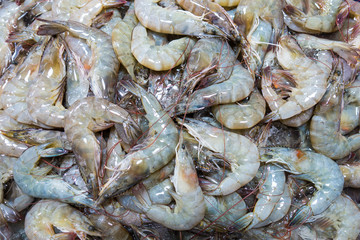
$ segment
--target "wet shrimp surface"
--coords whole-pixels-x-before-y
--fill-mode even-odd
[[[0,8],[0,239],[24,240],[73,239],[89,240],[138,239],[245,239],[360,239],[360,2],[353,0],[270,0],[46,0],[1,0]]]

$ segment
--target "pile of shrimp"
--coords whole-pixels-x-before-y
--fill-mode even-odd
[[[357,239],[360,233],[360,83],[360,2],[353,0],[84,0],[1,0],[0,8],[0,239],[106,239]]]

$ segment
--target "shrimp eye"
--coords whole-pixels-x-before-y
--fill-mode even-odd
[[[110,198],[110,195],[109,194],[105,194],[104,197],[106,199]]]
[[[89,231],[95,231],[96,230],[94,226],[90,225],[88,228]]]
[[[181,148],[182,146],[182,149],[185,149],[185,144],[182,144]]]
[[[338,76],[341,75],[341,71],[339,70],[337,70],[336,73]]]

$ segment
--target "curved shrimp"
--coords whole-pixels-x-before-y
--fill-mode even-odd
[[[342,100],[342,88],[338,85],[340,85],[337,79],[330,87],[330,88],[323,98],[316,107],[315,112],[310,124],[310,138],[312,146],[316,151],[325,155],[333,159],[340,159],[346,156],[360,148],[360,134],[355,134],[348,137],[343,136],[340,131],[340,123]]]
[[[178,4],[184,9],[192,13],[197,16],[202,17],[202,19],[216,26],[228,37],[233,40],[239,41],[241,39],[239,35],[240,35],[235,24],[232,19],[229,15],[224,8],[214,1],[208,0],[176,0],[177,4]]]
[[[86,40],[91,49],[92,53],[91,61],[90,65],[92,66],[88,74],[88,78],[91,85],[91,89],[95,96],[98,97],[112,100],[111,92],[114,86],[119,68],[119,63],[113,49],[110,36],[98,29],[89,27],[80,23],[71,21],[52,21],[42,20],[49,24],[45,25],[41,25],[38,30],[37,34],[42,35],[53,35],[68,31],[74,36]]]
[[[269,148],[265,154],[261,157],[262,161],[282,165],[284,170],[297,175],[295,177],[299,179],[306,180],[314,183],[317,190],[308,203],[300,207],[294,214],[290,220],[289,226],[293,227],[297,226],[307,220],[308,217],[317,215],[325,211],[337,197],[339,197],[343,189],[344,182],[344,178],[338,165],[331,159],[323,155],[314,152],[283,148]]]
[[[132,32],[136,25],[137,25],[138,21],[135,14],[134,8],[134,4],[132,3],[129,8],[123,20],[118,23],[114,28],[112,32],[112,42],[114,50],[118,58],[121,63],[126,69],[134,81],[137,81],[134,73],[134,68],[136,64],[136,60],[131,52],[131,38]]]
[[[143,26],[153,31],[168,34],[187,35],[200,37],[204,37],[212,35],[226,36],[222,31],[215,26],[204,21],[202,21],[202,18],[194,15],[191,13],[186,11],[163,8],[155,2],[151,0],[135,0],[134,4],[136,16]]]
[[[287,126],[294,127],[299,127],[303,125],[310,120],[313,115],[314,109],[314,107],[311,108],[302,112],[301,113],[287,119],[280,120],[282,121],[280,122]]]
[[[290,18],[289,20],[285,22],[290,28],[296,31],[299,31],[311,33],[327,33],[332,32],[337,30],[337,24],[341,24],[341,22],[346,17],[337,14],[341,13],[346,14],[339,10],[344,0],[327,0],[322,2],[324,3],[319,8],[319,13],[315,14],[307,15],[299,9],[291,5],[287,5],[284,7],[285,19]],[[291,25],[295,23],[296,29]]]
[[[63,180],[62,177],[54,175],[50,176],[45,176],[51,168],[44,168],[36,169],[36,165],[39,161],[41,157],[52,157],[62,155],[68,152],[62,148],[52,148],[50,143],[45,144],[29,148],[19,158],[14,166],[13,173],[14,171],[14,179],[17,184],[24,193],[37,198],[58,199],[65,202],[77,204],[82,204],[90,207],[94,207],[94,201],[90,198],[88,194],[70,185]]]
[[[15,77],[8,81],[3,85],[1,89],[0,100],[0,107],[10,116],[17,121],[23,123],[33,125],[37,125],[45,128],[49,128],[49,127],[36,121],[29,113],[26,101],[29,88],[34,81],[36,76],[37,76],[40,65],[41,58],[44,50],[46,46],[47,40],[42,41],[44,42],[40,42],[33,47],[28,54],[28,55],[19,68],[18,72]]]
[[[217,121],[218,121],[226,127],[230,129],[247,129],[253,127],[263,119],[265,115],[266,103],[260,92],[256,88],[250,95],[248,100],[243,101],[238,103],[221,105],[217,105],[212,108],[212,111]]]
[[[236,221],[231,228],[235,228],[237,230],[241,230],[245,229],[247,230],[252,228],[258,224],[266,220],[271,214],[284,191],[285,185],[285,175],[284,171],[280,168],[272,164],[268,164],[264,167],[263,172],[262,182],[260,185],[259,192],[256,197],[258,199],[252,212],[248,213]]]
[[[48,200],[42,200],[35,204],[26,215],[25,220],[25,233],[30,240],[35,240],[62,239],[67,239],[75,234],[81,239],[86,239],[85,235],[88,234],[94,236],[101,236],[101,232],[98,231],[94,225],[83,213],[67,204],[56,201]],[[60,229],[62,233],[55,234],[53,227]]]
[[[180,141],[176,147],[176,155],[174,175],[172,179],[176,192],[169,192],[175,200],[176,204],[173,210],[165,205],[158,205],[152,204],[146,192],[141,194],[143,199],[137,198],[144,205],[138,205],[138,207],[142,208],[145,213],[150,219],[163,225],[171,229],[180,231],[192,229],[194,227],[204,218],[206,209],[203,194],[199,184],[197,175],[193,161],[184,144],[183,143],[182,137],[180,137]]]
[[[184,37],[179,39],[173,40],[165,45],[158,46],[155,41],[148,36],[146,28],[139,24],[132,30],[131,52],[138,62],[146,67],[156,71],[162,71],[169,70],[183,63],[189,54],[192,48],[195,44],[195,40],[188,37]]]
[[[123,85],[134,94],[140,97],[144,108],[146,112],[146,117],[148,120],[151,127],[150,130],[150,136],[144,143],[134,149],[140,149],[129,153],[114,171],[114,175],[108,180],[101,190],[97,203],[101,202],[105,199],[113,196],[126,190],[148,176],[161,168],[171,161],[171,160],[175,154],[175,147],[178,141],[178,131],[175,124],[168,114],[164,111],[159,103],[154,96],[146,91],[141,87],[137,85],[135,86],[130,82],[122,82]]]
[[[306,56],[293,37],[287,35],[280,38],[279,43],[279,47],[276,53],[278,62],[286,72],[286,74],[291,76],[296,83],[294,87],[288,87],[290,91],[286,100],[280,95],[272,89],[271,74],[271,67],[269,66],[264,68],[264,75],[262,79],[262,93],[272,112],[264,118],[271,120],[288,119],[312,107],[319,102],[322,97],[325,93],[327,85],[327,80],[330,74],[333,59],[329,52],[320,52],[318,55],[319,61],[317,62]]]
[[[65,84],[66,70],[66,66],[62,56],[64,51],[64,46],[59,43],[60,39],[58,38],[50,42],[46,48],[42,57],[38,74],[34,83],[30,86],[26,100],[29,113],[35,120],[48,126],[60,128],[64,128],[64,121],[66,110],[62,105],[63,96]]]
[[[360,164],[359,162],[356,162],[352,163],[348,163],[343,165],[339,165],[340,169],[341,170],[344,177],[344,185],[345,187],[360,188]]]
[[[259,159],[259,152],[256,145],[251,141],[242,135],[226,131],[212,126],[200,121],[192,119],[185,119],[183,125],[187,128],[188,132],[198,140],[200,144],[217,153],[221,157],[226,159],[230,162],[231,170],[218,185],[214,184],[207,184],[202,186],[207,195],[227,195],[237,190],[252,180],[252,179],[256,174],[260,164]]]
[[[248,96],[251,92],[254,86],[254,79],[251,75],[249,71],[243,67],[239,62],[237,62],[229,79],[224,81],[220,83],[217,83],[199,90],[194,91],[189,97],[189,99],[176,105],[175,110],[176,114],[190,113],[196,111],[215,105],[231,103],[242,100]]]
[[[126,136],[123,136],[123,140],[130,144],[132,141],[137,139],[138,132],[140,131],[137,125],[126,110],[102,98],[88,97],[75,102],[69,109],[65,117],[65,124],[64,129],[68,139],[72,145],[72,149],[75,154],[76,158],[81,174],[85,181],[89,190],[96,196],[99,187],[98,180],[98,173],[100,168],[101,154],[100,144],[96,138],[94,132],[104,130],[114,125],[114,123],[123,124],[124,126]]]

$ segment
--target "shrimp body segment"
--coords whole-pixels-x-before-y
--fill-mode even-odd
[[[262,157],[262,161],[275,163],[283,166],[286,171],[296,174],[296,178],[309,181],[315,184],[317,191],[306,205],[301,206],[294,214],[289,223],[289,226],[297,226],[307,220],[308,217],[320,214],[326,210],[336,198],[340,196],[344,185],[344,178],[338,164],[326,156],[314,152],[283,148],[270,148]]]
[[[190,134],[198,140],[200,144],[217,153],[229,161],[231,166],[231,172],[225,175],[224,179],[217,185],[215,184],[207,184],[202,186],[208,195],[227,195],[237,190],[252,180],[255,176],[260,165],[259,158],[259,152],[257,146],[247,138],[241,135],[223,130],[212,126],[204,122],[192,119],[186,119],[183,124],[187,129]]]

